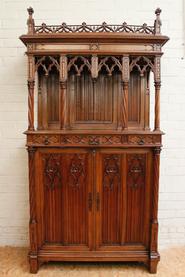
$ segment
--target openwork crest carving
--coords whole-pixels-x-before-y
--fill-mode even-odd
[[[45,23],[43,23],[39,26],[35,26],[35,33],[103,33],[101,32],[109,33],[107,32],[114,33],[133,33],[150,34],[154,34],[154,26],[150,26],[145,23],[142,25],[129,25],[125,22],[120,25],[114,25],[108,24],[104,22],[100,25],[90,25],[84,22],[80,25],[69,25],[65,23],[63,23],[60,25],[48,25]]]
[[[145,172],[146,162],[146,158],[144,154],[129,154],[127,159],[128,163],[128,170],[127,181],[127,185],[131,188],[136,189],[140,187],[143,187],[145,183]]]
[[[120,173],[120,156],[118,155],[112,154],[114,155],[106,155],[104,158],[104,168],[103,185],[105,189],[108,189],[113,190],[113,187],[117,185],[120,186],[120,178],[121,180]]]
[[[61,174],[61,161],[60,157],[62,157],[58,154],[51,154],[48,156],[47,154],[45,158],[44,157],[45,163],[45,170],[44,168],[45,182],[46,186],[48,189],[52,189],[52,190],[58,187],[61,187],[62,183],[61,184],[62,179]]]
[[[70,186],[74,188],[79,188],[82,183],[84,182],[85,176],[85,165],[84,156],[78,155],[80,154],[75,154],[71,160],[69,170],[69,176],[68,181]]]

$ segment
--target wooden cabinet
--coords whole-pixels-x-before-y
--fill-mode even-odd
[[[105,23],[101,25],[68,25],[64,23],[58,26],[43,24],[39,26],[35,25],[33,18],[33,8],[28,8],[28,33],[19,37],[27,47],[28,65],[28,116],[27,145],[29,157],[30,235],[30,249],[29,254],[30,272],[35,273],[43,262],[52,261],[137,261],[145,263],[151,273],[156,273],[159,256],[157,247],[158,225],[157,213],[158,209],[159,169],[160,153],[163,133],[160,129],[160,60],[162,53],[161,47],[169,38],[160,34],[160,9],[156,9],[156,19],[153,27],[145,24],[138,26],[124,24],[120,25],[109,25]],[[155,88],[155,114],[154,131],[150,127],[150,80],[153,73]],[[37,104],[36,110],[33,103]]]

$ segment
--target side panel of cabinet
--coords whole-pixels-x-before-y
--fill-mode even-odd
[[[117,150],[107,149],[98,151],[96,162],[97,171],[96,194],[96,243],[97,249],[102,250],[110,249],[119,250],[123,250],[130,247],[148,248],[149,244],[150,204],[151,169],[151,155],[150,150],[139,150],[135,149],[131,150]]]
[[[40,245],[57,245],[65,250],[86,249],[91,249],[92,245],[92,234],[93,230],[92,221],[92,183],[91,172],[92,170],[91,155],[87,150],[79,149],[52,150],[48,149],[39,150],[38,157],[38,179],[37,183],[38,195],[38,221],[40,231],[39,236]]]

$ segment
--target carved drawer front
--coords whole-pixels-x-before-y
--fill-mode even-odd
[[[90,180],[91,176],[90,167],[91,169],[91,162],[90,155],[87,151],[81,150],[58,150],[44,149],[40,151],[41,180],[39,192],[41,193],[40,197],[43,197],[43,203],[40,211],[40,215],[42,218],[43,235],[41,239],[42,243],[48,244],[49,243],[56,243],[63,247],[67,246],[81,248],[89,248],[91,244],[91,234],[89,233],[89,225],[91,221],[91,212],[90,202],[91,184]],[[44,212],[42,215],[42,208]]]

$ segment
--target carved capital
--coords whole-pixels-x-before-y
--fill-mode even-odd
[[[156,89],[160,89],[161,85],[161,82],[159,80],[158,82],[154,82],[154,85]]]
[[[35,81],[33,80],[29,80],[27,81],[28,89],[34,89]]]
[[[129,82],[127,81],[121,81],[121,83],[123,87],[124,90],[127,90],[129,86]]]
[[[157,146],[159,147],[155,147],[153,150],[154,154],[156,155],[160,155],[162,149],[161,146]]]
[[[27,149],[29,156],[33,157],[36,151],[36,148],[31,146],[27,147]]]
[[[60,81],[60,88],[62,89],[66,89],[67,87],[67,81]]]

